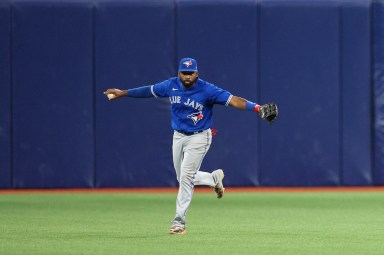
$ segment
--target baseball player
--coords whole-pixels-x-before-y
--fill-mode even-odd
[[[204,158],[210,147],[212,140],[212,111],[214,103],[259,113],[260,117],[266,120],[270,123],[277,118],[278,112],[276,104],[267,104],[262,106],[242,98],[233,95],[229,92],[199,78],[197,64],[196,60],[192,58],[182,58],[179,64],[178,77],[174,77],[156,84],[126,90],[112,89],[108,89],[103,93],[111,100],[123,97],[148,98],[153,97],[157,98],[168,97],[170,102],[172,127],[174,131],[173,138],[173,162],[179,184],[179,189],[176,202],[176,215],[173,220],[169,234],[186,234],[186,213],[191,202],[195,185],[206,185],[213,188],[218,198],[222,198],[225,190],[222,182],[224,177],[224,173],[222,169],[215,170],[211,173],[199,171],[201,165]]]

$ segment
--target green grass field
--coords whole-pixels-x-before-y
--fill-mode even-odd
[[[7,194],[0,195],[0,254],[220,254],[352,254],[384,254],[384,193],[377,192],[357,193],[232,193],[228,192],[222,200],[215,199],[214,194],[196,193],[188,214],[186,235],[167,235],[171,220],[174,215],[176,194],[133,194],[129,193],[113,194],[108,193],[102,194]]]

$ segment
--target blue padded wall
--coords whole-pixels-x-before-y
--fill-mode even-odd
[[[261,3],[260,22],[260,96],[262,100],[275,101],[280,105],[280,117],[273,126],[264,125],[260,126],[261,148],[260,153],[261,171],[261,185],[272,186],[330,186],[340,184],[339,168],[340,158],[339,89],[339,13],[337,1],[266,1]]]
[[[342,66],[340,83],[342,95],[341,101],[342,141],[342,165],[340,170],[342,175],[341,184],[359,186],[373,184],[372,165],[372,118],[371,114],[372,110],[370,79],[370,63],[371,59],[370,42],[370,3],[366,1],[358,1],[348,1],[342,2],[342,8],[340,13],[342,42],[341,49]]]
[[[373,2],[373,40],[372,44],[373,48],[373,56],[374,56],[372,77],[374,82],[374,114],[375,112],[374,121],[374,128],[375,132],[374,139],[374,167],[375,185],[384,185],[384,0],[377,0]]]
[[[96,69],[96,187],[143,187],[176,186],[177,183],[172,163],[172,134],[168,99],[140,99],[126,98],[115,101],[108,101],[102,92],[108,88],[114,87],[124,89],[147,85],[162,81],[176,74],[175,63],[175,18],[174,4],[173,0],[165,1],[100,1],[97,10],[95,19],[96,35],[95,45]]]
[[[338,0],[209,0],[59,0],[0,0],[0,130],[0,188],[151,187],[177,186],[172,160],[172,132],[168,99],[140,99],[126,98],[109,102],[102,91],[114,87],[124,89],[153,84],[177,75],[178,59],[188,56],[196,58],[199,64],[200,77],[239,96],[259,103],[276,102],[280,108],[280,117],[271,127],[254,113],[223,106],[215,106],[213,127],[219,130],[201,168],[204,172],[223,167],[226,171],[225,186],[325,186],[384,185],[384,88],[383,84],[384,70],[384,1]]]
[[[94,166],[93,149],[93,126],[92,41],[93,37],[92,22],[92,5],[86,2],[62,1],[58,2],[46,1],[13,1],[13,8],[13,74],[13,144],[13,180],[15,188],[80,187],[91,187],[93,183]]]
[[[177,16],[177,54],[178,58],[189,56],[198,59],[199,73],[201,78],[229,91],[233,94],[257,102],[257,54],[258,44],[257,21],[258,17],[256,0],[227,1],[223,0],[207,1],[182,0],[178,2]],[[226,175],[226,183],[233,186],[251,186],[259,184],[259,172],[257,152],[258,148],[258,136],[257,132],[258,116],[254,113],[243,111],[219,105],[214,107],[213,120],[213,127],[218,130],[218,135],[214,136],[211,148],[204,160],[201,170],[210,172],[218,168],[224,168]]]
[[[8,2],[0,2],[0,92],[1,90],[0,97],[0,188],[8,188],[12,186],[11,179],[11,70],[10,66],[11,62],[11,9]]]

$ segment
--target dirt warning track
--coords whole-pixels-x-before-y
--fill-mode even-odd
[[[368,187],[226,187],[226,193],[239,193],[243,192],[268,193],[285,193],[294,192],[298,193],[305,192],[384,192],[384,186],[373,186]],[[73,189],[4,189],[0,189],[0,194],[14,194],[37,193],[150,193],[154,194],[159,193],[177,193],[178,188],[173,188],[95,188]],[[195,190],[196,193],[205,193],[212,192],[212,189],[206,188],[196,187]]]

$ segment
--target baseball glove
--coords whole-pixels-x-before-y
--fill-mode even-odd
[[[259,109],[259,114],[262,119],[265,119],[270,125],[278,116],[278,108],[276,104],[272,103],[267,103],[269,104],[262,105]]]

